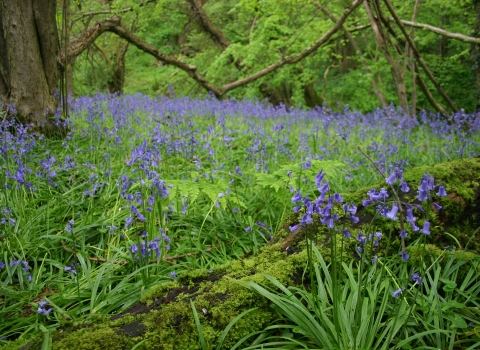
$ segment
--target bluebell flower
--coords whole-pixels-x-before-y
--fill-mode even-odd
[[[442,209],[442,206],[435,202],[433,203],[432,204],[437,211]]]
[[[408,237],[408,233],[404,230],[402,230],[399,235],[400,238],[406,238]]]
[[[392,296],[396,298],[398,298],[400,294],[404,291],[405,288],[401,288],[397,290],[392,292]]]
[[[378,256],[376,255],[374,255],[371,261],[372,265],[375,264],[376,260],[377,262]]]
[[[302,201],[303,198],[299,191],[297,191],[291,199],[292,203],[295,204],[301,201]]]
[[[410,278],[410,281],[417,283],[418,285],[422,285],[423,284],[423,280],[418,273],[413,273]]]
[[[6,266],[5,263],[0,261],[0,269],[6,268],[4,267]]]
[[[42,315],[46,316],[53,311],[53,308],[49,307],[49,302],[47,301],[43,301],[38,304],[37,313],[38,313]]]
[[[410,257],[406,251],[403,251],[398,254],[400,255],[402,260],[405,261],[407,261],[409,258]]]
[[[324,179],[324,175],[323,170],[320,170],[317,174],[315,178],[315,183],[316,187],[320,187]]]
[[[396,180],[397,179],[396,176],[395,172],[390,175],[390,176],[385,179],[387,184],[392,185]]]
[[[401,187],[400,187],[402,192],[406,193],[410,192],[410,189],[408,185],[404,180],[401,185]]]
[[[429,221],[425,221],[424,224],[423,228],[420,231],[421,233],[426,235],[430,235],[430,225]]]
[[[438,192],[437,191],[436,195],[442,197],[447,196],[447,193],[444,186],[440,184]]]
[[[351,233],[346,229],[344,228],[342,231],[344,235],[344,238],[347,239],[351,237]]]
[[[245,230],[246,232],[250,232],[251,231],[251,227],[249,226],[245,228]]]
[[[397,217],[398,207],[396,203],[394,203],[392,207],[391,211],[387,212],[385,216],[390,219],[392,220],[396,220],[398,219]]]
[[[407,210],[407,214],[406,221],[412,224],[414,223],[416,219],[413,215],[413,212],[412,208],[408,208]]]
[[[259,221],[255,223],[257,224],[257,225],[261,227],[266,227],[266,226],[263,222]]]
[[[342,203],[344,200],[342,196],[338,193],[335,193],[333,197],[333,200],[338,203]]]
[[[65,266],[64,271],[70,273],[74,274],[72,275],[77,275],[77,272],[75,268],[75,263],[73,262],[69,265],[71,266]]]
[[[177,272],[173,271],[171,272],[170,272],[169,276],[172,278],[176,278],[176,273]]]

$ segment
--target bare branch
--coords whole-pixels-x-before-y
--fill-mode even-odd
[[[200,0],[187,0],[191,8],[193,14],[195,18],[202,28],[205,31],[210,34],[210,36],[214,42],[218,45],[224,50],[230,45],[226,37],[212,22],[208,16],[203,8],[202,4]]]
[[[405,20],[400,20],[403,24],[409,26],[431,31],[437,34],[448,37],[453,39],[471,43],[478,44],[480,43],[480,38],[468,36],[463,34],[448,31],[428,24],[416,22]],[[357,26],[349,30],[351,32],[355,32],[363,30],[371,26],[369,23],[364,25]],[[393,22],[396,20],[393,18],[388,18],[389,21]]]
[[[339,30],[347,18],[364,0],[354,0],[350,6],[346,8],[344,12],[336,24],[332,27],[321,37],[310,46],[294,57],[285,57],[263,69],[249,76],[226,85],[220,88],[208,82],[204,76],[198,72],[197,67],[184,62],[161,52],[155,47],[149,44],[125,28],[120,25],[121,17],[115,16],[98,22],[84,32],[76,39],[71,42],[67,50],[67,58],[70,60],[78,55],[90,45],[103,33],[107,31],[112,32],[116,34],[143,51],[153,56],[159,60],[167,64],[172,65],[184,71],[193,79],[208,91],[211,91],[218,98],[222,97],[226,92],[247,84],[270,73],[279,68],[287,64],[293,64],[298,62],[312,53],[319,47],[327,42],[335,32]],[[56,57],[61,67],[65,61],[65,55],[63,51]]]
[[[421,57],[419,52],[415,44],[406,30],[405,27],[400,20],[393,7],[389,0],[384,0],[384,1],[398,26],[402,32],[409,44],[413,54],[415,58],[425,72],[445,101],[454,112],[458,111],[458,109],[440,85],[436,79],[431,71]]]
[[[480,44],[480,38],[476,38],[458,33],[450,32],[440,28],[427,24],[415,22],[404,20],[400,20],[401,23],[405,25],[417,28],[424,29],[428,30],[440,35],[448,37],[454,39],[475,44]],[[396,20],[393,18],[388,19],[393,22]]]
[[[247,84],[274,71],[275,70],[287,64],[293,64],[298,62],[312,53],[322,45],[328,41],[333,34],[341,28],[346,19],[364,0],[354,0],[350,6],[346,8],[344,12],[335,25],[332,27],[320,38],[316,42],[296,56],[292,57],[285,57],[265,68],[249,76],[226,85],[222,87],[222,91],[226,92]]]
[[[57,61],[60,67],[64,69],[65,62],[69,62],[75,57],[76,57],[92,44],[101,34],[109,30],[113,26],[119,25],[121,21],[121,17],[117,16],[114,16],[107,19],[98,22],[86,30],[79,36],[71,41],[68,46],[66,50],[61,50],[57,57]],[[65,55],[67,56],[65,59]]]

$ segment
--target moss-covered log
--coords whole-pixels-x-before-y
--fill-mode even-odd
[[[137,349],[185,350],[190,349],[201,349],[190,301],[193,301],[199,316],[207,344],[214,349],[221,334],[231,320],[244,311],[256,307],[257,309],[247,314],[233,326],[224,342],[224,348],[229,349],[240,339],[251,332],[260,330],[277,318],[268,302],[240,285],[237,281],[253,281],[262,283],[266,281],[262,274],[266,272],[284,284],[293,285],[301,284],[307,256],[303,249],[305,233],[301,230],[290,234],[287,226],[294,224],[298,218],[293,215],[286,219],[284,229],[277,233],[273,243],[263,248],[257,256],[233,261],[209,271],[197,270],[181,276],[176,281],[156,286],[143,295],[142,300],[125,314],[96,316],[88,322],[68,325],[56,331],[53,336],[53,349],[106,350],[130,349],[138,344]],[[418,184],[423,175],[428,173],[435,178],[435,184],[444,184],[449,195],[435,200],[444,207],[439,211],[431,209],[431,234],[427,239],[430,254],[442,254],[446,246],[456,247],[458,251],[468,246],[468,250],[474,253],[458,255],[464,258],[473,258],[480,250],[480,238],[471,236],[480,225],[480,157],[440,164],[432,167],[419,167],[403,175],[412,190],[401,197],[403,201],[415,204]],[[390,249],[399,249],[397,223],[379,217],[375,230],[381,230],[393,242],[398,242]],[[376,208],[359,206],[358,214],[360,218],[359,226],[351,230],[364,230],[372,218]],[[43,335],[33,340],[7,344],[7,349],[40,349],[43,339]],[[328,257],[328,243],[331,238],[322,226],[315,227],[318,247]],[[347,201],[359,204],[370,188],[343,196]],[[350,258],[354,258],[355,239],[351,238],[351,243],[344,246]],[[408,239],[407,244],[415,239],[414,235]],[[377,188],[387,187],[380,182]]]

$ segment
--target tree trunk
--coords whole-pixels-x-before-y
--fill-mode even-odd
[[[0,45],[1,59],[0,98],[8,105],[14,105],[17,112],[16,117],[23,123],[33,123],[33,129],[49,134],[56,128],[49,123],[48,119],[56,110],[57,104],[53,97],[57,85],[59,74],[56,59],[59,45],[56,23],[56,0],[31,0],[21,1],[5,0],[0,3],[0,22],[1,26]]]
[[[381,50],[391,67],[392,75],[400,105],[404,111],[408,111],[408,103],[405,83],[403,74],[402,74],[397,63],[389,51],[388,48],[385,36],[381,27],[381,23],[374,16],[371,8],[368,2],[366,0],[364,3],[365,9],[367,13],[378,44]]]
[[[480,108],[480,43],[473,43],[471,50],[471,58],[473,62],[473,69],[476,81],[476,109]],[[476,23],[475,27],[474,36],[478,38],[480,35],[480,0],[474,0],[474,9],[476,16]]]
[[[110,72],[110,76],[107,82],[107,87],[110,93],[118,93],[123,94],[124,85],[125,79],[125,59],[126,53],[128,49],[129,44],[128,42],[120,41],[117,48],[114,59],[111,64]]]

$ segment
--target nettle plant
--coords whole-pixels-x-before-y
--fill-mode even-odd
[[[264,275],[271,284],[263,286],[252,282],[243,283],[249,288],[268,298],[279,315],[278,319],[262,333],[247,349],[263,348],[269,346],[312,349],[312,343],[320,348],[337,349],[383,349],[419,347],[451,348],[459,342],[475,343],[472,348],[480,344],[479,338],[458,341],[457,336],[467,328],[472,328],[470,335],[479,327],[478,313],[467,306],[468,302],[478,308],[477,294],[480,288],[476,266],[470,270],[461,286],[457,289],[455,280],[463,263],[454,261],[453,255],[447,261],[448,269],[443,269],[439,259],[432,261],[422,256],[412,265],[409,254],[416,245],[425,249],[426,239],[430,234],[430,219],[433,211],[442,210],[438,199],[447,195],[444,185],[436,184],[432,176],[425,174],[420,181],[414,203],[403,202],[399,193],[412,193],[410,187],[403,179],[403,169],[395,168],[390,176],[384,177],[389,188],[373,189],[367,192],[368,196],[362,203],[362,207],[375,206],[375,213],[371,222],[356,228],[359,221],[356,203],[347,203],[339,193],[332,193],[330,182],[326,180],[324,171],[320,171],[314,179],[319,194],[314,200],[296,190],[291,200],[295,206],[293,210],[298,216],[298,223],[289,227],[292,233],[301,230],[305,233],[308,260],[305,273],[309,277],[302,287],[286,287],[269,275]],[[390,254],[389,249],[392,238],[386,239],[387,234],[378,230],[377,220],[381,217],[398,224],[400,250]],[[319,225],[326,227],[330,243],[330,263],[326,262],[316,246]],[[354,246],[356,259],[344,258],[345,246]],[[420,236],[407,246],[406,242],[415,233]],[[455,289],[460,293],[461,302],[452,294]],[[463,309],[462,313],[451,312],[456,308]],[[444,285],[443,290],[439,290],[441,280]],[[468,331],[461,333],[468,338]],[[381,240],[389,240],[381,246]]]

